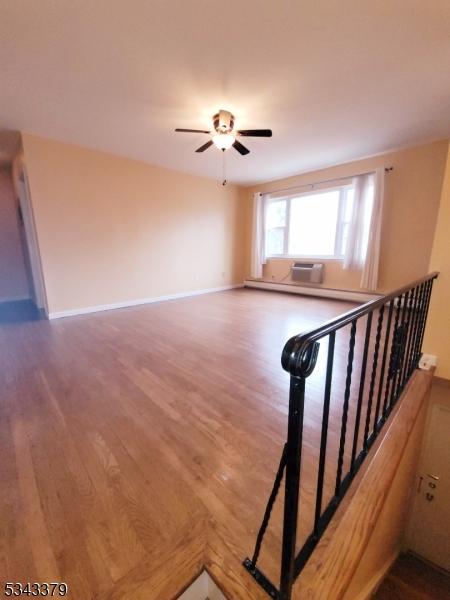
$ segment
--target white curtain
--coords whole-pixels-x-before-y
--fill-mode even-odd
[[[353,179],[354,189],[354,197],[344,260],[344,269],[362,269],[361,287],[372,291],[376,290],[378,281],[378,270],[380,249],[384,186],[384,167],[372,173],[357,176]]]
[[[265,247],[265,201],[264,196],[258,192],[253,195],[253,223],[252,234],[251,269],[251,273],[250,274],[252,278],[262,278],[263,274],[263,265],[266,264]]]
[[[362,269],[365,263],[367,246],[368,230],[373,198],[373,173],[355,176],[352,181],[354,189],[354,196],[350,218],[348,235],[344,259],[344,269]]]
[[[366,257],[361,280],[361,287],[373,291],[377,290],[379,261],[381,244],[381,232],[384,197],[384,188],[385,168],[378,168],[373,175],[374,190],[373,188],[373,202],[369,227]]]

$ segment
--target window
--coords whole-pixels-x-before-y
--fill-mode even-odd
[[[271,257],[284,256],[291,257],[342,258],[344,254],[348,235],[354,196],[354,189],[350,184],[339,187],[323,189],[317,191],[301,193],[290,197],[269,199],[266,209],[266,256]]]

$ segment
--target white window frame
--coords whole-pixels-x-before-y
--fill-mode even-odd
[[[303,258],[314,259],[343,260],[344,254],[339,252],[342,245],[343,232],[345,224],[349,222],[344,220],[346,198],[347,192],[353,188],[352,184],[343,185],[323,188],[296,193],[295,195],[275,197],[267,200],[267,208],[270,204],[282,201],[286,201],[286,218],[284,227],[280,226],[272,229],[284,229],[283,248],[283,253],[277,254],[267,254],[267,259],[278,259],[282,258],[295,259]],[[339,201],[337,218],[336,223],[336,229],[334,253],[330,255],[310,254],[288,254],[289,245],[291,202],[295,199],[304,196],[309,196],[331,191],[339,191]],[[265,225],[265,233],[270,230]]]

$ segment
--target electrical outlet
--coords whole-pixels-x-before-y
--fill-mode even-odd
[[[429,370],[437,365],[437,357],[434,355],[427,354],[423,354],[420,360],[419,364],[419,368],[423,370]]]

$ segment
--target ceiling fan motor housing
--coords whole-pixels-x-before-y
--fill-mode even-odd
[[[228,133],[232,131],[234,126],[234,117],[229,111],[221,110],[216,114],[214,115],[213,120],[215,130],[219,133]]]

